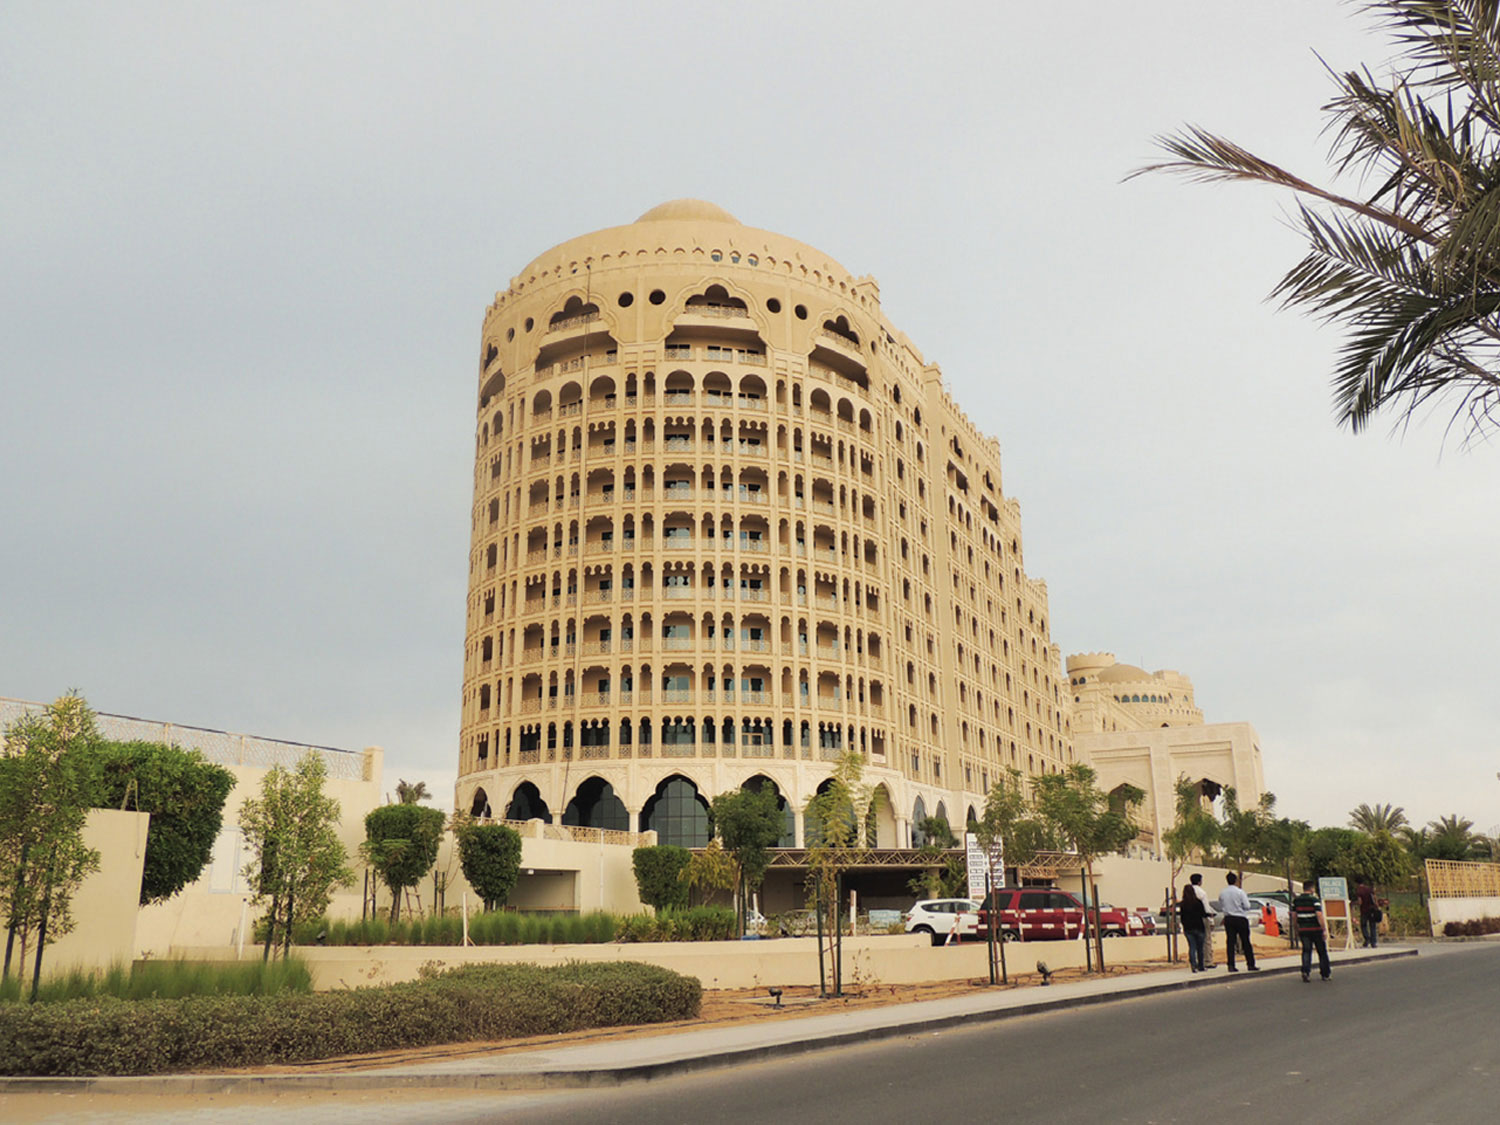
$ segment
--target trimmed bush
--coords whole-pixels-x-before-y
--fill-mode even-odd
[[[1457,922],[1449,922],[1445,924],[1443,932],[1446,937],[1463,937],[1481,936],[1500,932],[1500,918],[1488,917],[1482,919]]]
[[[49,1003],[0,1005],[0,1074],[49,1076],[146,1074],[212,1068],[281,1064],[350,1054],[466,1041],[494,1041],[594,1028],[664,1022],[695,1017],[702,999],[699,981],[660,968],[628,962],[540,967],[533,965],[471,965],[435,974],[413,983],[324,994],[141,1000],[88,999]]]
[[[648,942],[731,940],[736,935],[736,918],[734,910],[726,907],[702,906],[692,908],[663,910],[659,915],[635,915],[620,920],[615,932],[616,940],[627,943]]]

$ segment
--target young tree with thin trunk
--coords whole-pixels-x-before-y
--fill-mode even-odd
[[[1098,920],[1098,897],[1093,872],[1094,863],[1102,856],[1122,852],[1136,837],[1139,831],[1132,817],[1132,810],[1144,801],[1145,793],[1140,788],[1126,784],[1107,794],[1097,787],[1095,770],[1082,764],[1073,764],[1060,773],[1041,775],[1033,779],[1034,808],[1078,854],[1085,875],[1088,904],[1086,919],[1093,935],[1099,968],[1103,969],[1103,945]]]
[[[284,956],[289,952],[294,924],[323,916],[335,887],[353,884],[355,878],[348,866],[346,849],[336,833],[342,816],[338,801],[323,794],[327,768],[317,752],[306,753],[292,770],[276,765],[264,775],[259,796],[245,801],[239,815],[240,829],[254,857],[243,871],[254,891],[252,905],[267,904],[264,958],[269,959],[274,948]]]
[[[94,770],[99,739],[92,712],[82,698],[73,692],[60,698],[39,714],[25,716],[5,730],[0,751],[0,916],[6,924],[5,954],[0,980],[9,976],[17,941],[35,952],[32,980],[32,999],[37,993],[45,945],[73,929],[72,898],[86,875],[98,869],[99,853],[83,844],[82,832],[97,786]]]
[[[472,818],[462,817],[454,828],[460,852],[462,871],[469,884],[481,898],[486,911],[496,910],[503,906],[518,880],[524,843],[519,834],[509,826],[497,824],[474,824]]]
[[[734,862],[737,893],[737,917],[740,933],[744,934],[750,893],[761,885],[770,862],[769,849],[776,846],[783,832],[783,816],[777,791],[768,785],[757,791],[744,788],[719,794],[713,799],[711,807],[714,832]]]
[[[1226,865],[1234,869],[1242,883],[1246,864],[1263,857],[1267,826],[1274,822],[1275,794],[1263,793],[1256,807],[1245,809],[1240,808],[1236,788],[1226,787],[1223,792],[1223,811],[1220,832],[1220,842]]]
[[[390,920],[394,923],[399,917],[402,894],[407,889],[416,886],[435,864],[440,846],[445,820],[441,810],[412,803],[396,803],[374,808],[365,817],[366,839],[360,850],[363,858],[387,886],[392,896]]]
[[[1020,870],[1034,861],[1038,853],[1052,845],[1048,827],[1036,814],[1026,790],[1024,775],[1017,768],[1009,767],[987,793],[983,813],[970,827],[987,858],[996,844],[1002,848],[1002,864]],[[995,985],[997,964],[1001,983],[1008,979],[999,912],[994,908],[992,879],[986,878],[986,890],[991,898],[987,931],[990,983]]]
[[[833,995],[842,995],[842,917],[841,908],[842,874],[867,847],[865,827],[876,801],[874,789],[863,780],[864,757],[853,748],[840,755],[826,784],[807,801],[805,816],[809,880],[814,890],[820,933],[826,936],[829,944],[819,946],[821,991],[828,995],[830,975]]]
[[[1190,861],[1203,862],[1218,844],[1221,826],[1209,807],[1205,805],[1200,784],[1180,775],[1175,784],[1175,814],[1173,826],[1162,834],[1169,862],[1168,915],[1168,932],[1171,937],[1171,957],[1176,957],[1177,920],[1175,911],[1177,890],[1183,870]]]

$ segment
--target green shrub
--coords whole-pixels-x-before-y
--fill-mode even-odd
[[[642,902],[659,910],[671,907],[686,907],[688,898],[688,884],[681,879],[682,872],[693,856],[687,849],[672,845],[648,845],[634,848],[632,858],[639,896]]]
[[[616,929],[616,940],[625,943],[635,943],[655,940],[656,926],[656,919],[649,915],[632,915],[621,919]]]
[[[1430,917],[1426,905],[1418,902],[1409,904],[1393,903],[1387,914],[1389,931],[1392,936],[1403,937],[1415,936],[1430,937],[1432,932]]]
[[[664,909],[659,915],[634,915],[618,920],[615,925],[615,940],[626,943],[686,941],[729,940],[735,935],[736,922],[735,913],[730,907],[701,906],[682,909]]]
[[[692,941],[728,940],[735,936],[736,918],[733,908],[714,906],[699,906],[690,908],[664,911],[658,920],[663,923],[661,940]]]
[[[261,996],[212,996],[148,1000],[84,999],[45,1003],[0,1005],[0,1075],[51,1075],[144,1074],[197,1069],[282,1064],[347,1054],[466,1041],[493,1041],[586,1029],[686,1019],[697,1015],[702,996],[700,982],[654,966],[616,962],[540,967],[533,965],[472,965],[431,975],[417,982],[334,993]]]

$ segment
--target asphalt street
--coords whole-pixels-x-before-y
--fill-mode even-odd
[[[1021,1018],[981,1028],[938,1033],[613,1090],[506,1099],[505,1112],[533,1120],[670,1123],[816,1119],[821,1122],[960,1121],[1198,1123],[1215,1120],[1353,1122],[1494,1122],[1500,1116],[1500,947],[1473,944],[1385,963],[1342,967],[1331,981],[1304,984],[1298,975],[1226,977],[1221,986]],[[449,1120],[496,1120],[497,1103],[489,1114]]]

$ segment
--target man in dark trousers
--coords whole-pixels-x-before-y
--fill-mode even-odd
[[[1318,953],[1321,978],[1325,982],[1331,979],[1331,966],[1326,942],[1327,922],[1322,903],[1315,892],[1317,884],[1312,880],[1306,880],[1302,886],[1303,892],[1293,900],[1292,909],[1294,923],[1301,946],[1301,962],[1302,980],[1309,983],[1313,949]]]
[[[1218,898],[1217,909],[1223,915],[1226,939],[1228,972],[1238,972],[1236,965],[1236,948],[1237,942],[1243,950],[1247,971],[1258,971],[1250,935],[1250,919],[1253,911],[1248,897],[1239,886],[1236,874],[1232,872],[1226,874],[1227,885]]]
[[[1389,904],[1386,900],[1377,898],[1371,885],[1367,880],[1361,879],[1357,886],[1356,894],[1359,910],[1363,947],[1376,949],[1378,940],[1378,927],[1384,916],[1382,908]]]

